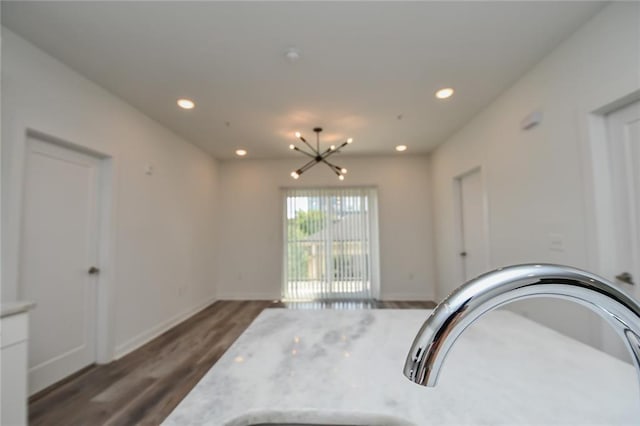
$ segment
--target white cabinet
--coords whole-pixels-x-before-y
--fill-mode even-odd
[[[2,307],[2,317],[0,321],[0,341],[1,345],[0,356],[0,397],[1,401],[0,412],[0,425],[18,426],[27,424],[27,384],[28,340],[28,310],[34,305],[30,303],[13,303]]]

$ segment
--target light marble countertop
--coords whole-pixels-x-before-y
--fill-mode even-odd
[[[264,311],[211,369],[165,421],[166,425],[211,425],[244,426],[265,423],[312,423],[350,425],[547,425],[640,424],[640,392],[634,367],[511,312],[495,311],[487,314],[463,333],[454,346],[444,364],[436,388],[427,388],[411,383],[402,374],[404,359],[416,333],[428,314],[428,310],[322,310],[314,311],[271,309]]]
[[[8,317],[9,316],[14,315],[25,312],[32,309],[36,306],[36,302],[26,301],[16,301],[12,302],[8,302],[0,304],[0,318]]]

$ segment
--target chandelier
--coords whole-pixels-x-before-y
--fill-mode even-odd
[[[344,176],[347,172],[347,169],[338,166],[328,161],[327,158],[338,152],[347,145],[352,143],[354,139],[350,138],[338,146],[332,145],[324,151],[320,151],[320,145],[319,140],[320,132],[324,129],[317,127],[312,130],[316,133],[316,145],[315,149],[298,131],[295,135],[301,141],[310,149],[310,152],[299,148],[292,144],[288,147],[291,149],[299,152],[311,158],[311,160],[298,169],[291,172],[291,176],[295,179],[298,179],[302,173],[319,163],[324,163],[337,175],[340,180],[344,180]]]

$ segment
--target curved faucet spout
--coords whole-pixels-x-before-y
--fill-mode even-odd
[[[640,304],[628,295],[604,279],[595,275],[575,268],[546,264],[529,264],[512,266],[498,269],[475,278],[457,289],[438,305],[420,329],[414,341],[406,360],[404,373],[411,381],[426,386],[435,386],[442,365],[449,351],[456,340],[465,329],[485,313],[513,301],[536,297],[551,297],[571,300],[587,307],[599,314],[612,326],[624,341],[630,353],[640,380]]]

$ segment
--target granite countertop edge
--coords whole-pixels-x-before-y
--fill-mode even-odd
[[[23,313],[35,308],[36,303],[32,301],[14,301],[12,302],[3,302],[0,306],[0,318],[3,318]]]

